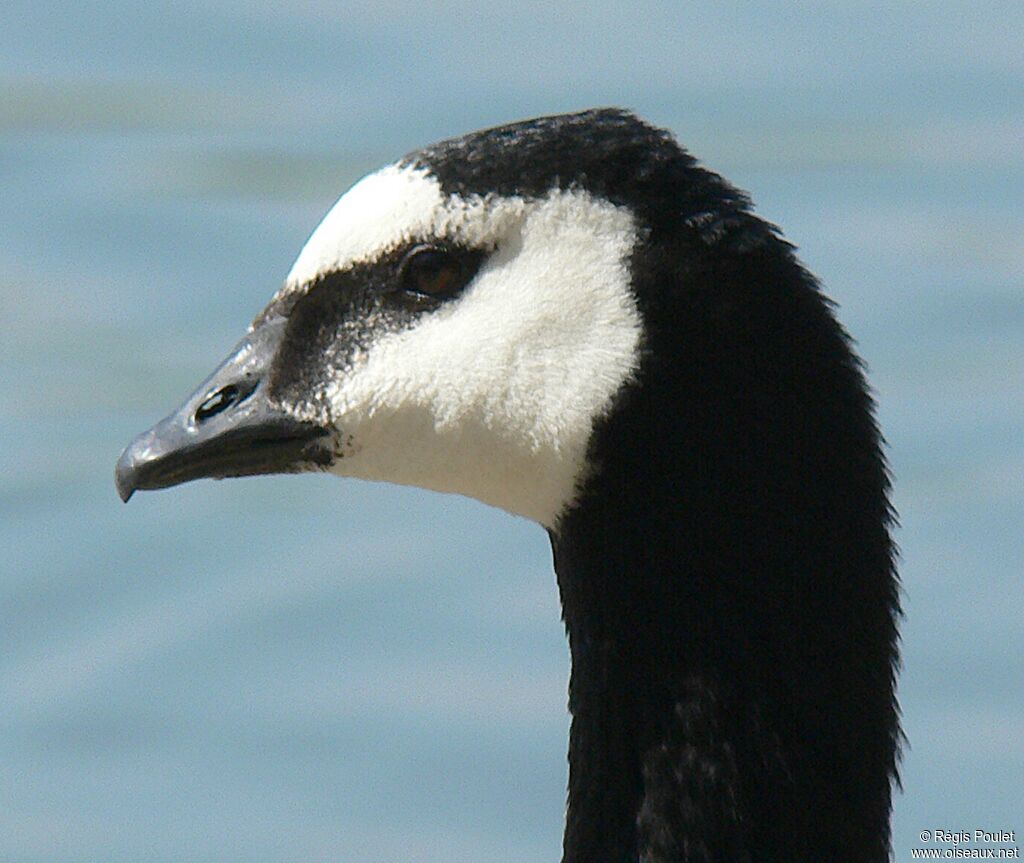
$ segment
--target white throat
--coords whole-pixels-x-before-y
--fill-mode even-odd
[[[637,239],[632,213],[579,190],[553,191],[541,199],[489,196],[465,198],[445,195],[436,179],[422,169],[392,166],[366,178],[340,199],[309,240],[288,277],[284,291],[297,290],[321,274],[374,258],[407,242],[443,239],[492,252],[463,293],[402,331],[383,333],[345,369],[338,369],[326,388],[331,417],[344,447],[333,469],[339,475],[392,482],[467,495],[551,527],[574,500],[587,467],[586,458],[594,421],[608,411],[615,395],[637,369],[641,321],[630,287],[629,258]]]

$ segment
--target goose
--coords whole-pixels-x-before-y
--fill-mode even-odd
[[[421,149],[362,179],[341,197],[309,238],[282,286],[228,357],[179,409],[130,443],[115,466],[120,497],[198,479],[315,470],[466,495],[539,523],[549,535],[571,657],[569,768],[563,863],[882,861],[889,859],[891,802],[901,740],[895,691],[899,605],[887,467],[864,370],[829,301],[778,229],[755,215],[748,197],[696,161],[670,134],[620,109],[598,109],[484,129]]]

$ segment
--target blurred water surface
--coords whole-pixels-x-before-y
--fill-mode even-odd
[[[509,119],[600,104],[623,104],[670,128],[704,161],[753,193],[759,212],[781,225],[837,302],[869,365],[895,474],[906,610],[901,694],[909,743],[895,821],[898,860],[924,829],[1024,829],[1024,634],[1021,574],[1024,519],[1024,222],[1022,18],[1018,4],[776,4],[721,4],[697,17],[672,3],[444,7],[400,2],[339,7],[313,2],[13,3],[0,12],[0,318],[5,336],[0,383],[0,859],[11,863],[111,861],[548,861],[557,859],[563,819],[567,660],[546,539],[542,529],[465,499],[313,476],[197,484],[119,504],[110,477],[120,446],[178,402],[213,367],[276,288],[308,233],[337,195],[366,171],[430,140]]]

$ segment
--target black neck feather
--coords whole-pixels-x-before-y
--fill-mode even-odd
[[[572,658],[570,776],[564,863],[823,863],[882,863],[888,856],[890,797],[899,739],[894,690],[898,604],[884,458],[859,362],[816,285],[772,227],[751,214],[747,197],[695,162],[669,135],[620,110],[607,109],[526,121],[448,141],[406,157],[432,171],[448,194],[540,197],[553,188],[578,188],[631,210],[642,233],[631,263],[633,290],[646,327],[640,369],[594,432],[589,460],[592,469],[576,502],[551,534]]]
[[[714,243],[708,240],[706,226],[642,242],[633,259],[634,288],[648,331],[639,373],[595,431],[590,455],[593,472],[551,539],[572,656],[570,774],[564,862],[573,863],[678,863],[682,861],[879,863],[888,859],[890,801],[899,737],[894,690],[898,605],[884,459],[860,365],[815,284],[785,244],[752,217],[736,212]]]

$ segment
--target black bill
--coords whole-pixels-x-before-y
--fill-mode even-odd
[[[280,317],[261,324],[244,338],[219,368],[176,411],[134,439],[121,455],[114,470],[118,495],[126,502],[136,490],[160,489],[200,478],[218,478],[277,473],[291,473],[328,467],[334,460],[334,434],[316,423],[295,420],[268,398],[267,375],[280,342],[286,321]]]

